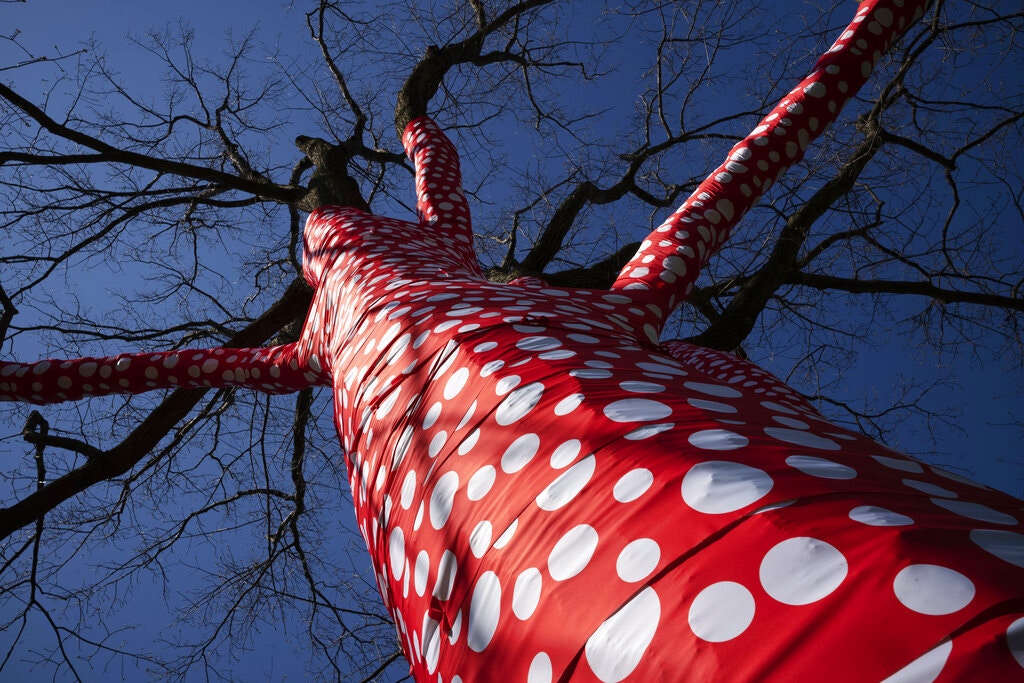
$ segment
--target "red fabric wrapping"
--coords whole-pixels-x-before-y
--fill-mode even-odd
[[[656,345],[666,312],[687,294],[700,266],[769,183],[797,158],[862,82],[879,53],[923,10],[924,2],[881,0],[859,5],[856,19],[814,71],[645,244],[611,291],[563,289],[525,278],[512,287],[485,282],[476,263],[455,148],[430,119],[412,120],[403,139],[417,170],[418,222],[400,221],[341,207],[320,208],[306,222],[304,268],[317,290],[292,369],[306,382],[330,381],[359,524],[413,674],[418,681],[799,681],[1024,680],[1024,508],[1019,500],[928,466],[831,423],[771,375],[738,358],[677,342]]]

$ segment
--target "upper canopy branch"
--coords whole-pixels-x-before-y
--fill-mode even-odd
[[[59,123],[34,104],[30,102],[0,82],[0,96],[38,124],[43,130],[67,141],[95,151],[98,155],[88,155],[88,160],[125,164],[162,173],[197,179],[221,186],[286,203],[296,200],[302,189],[274,184],[256,176],[234,174],[207,167],[141,153],[116,147],[97,138]],[[49,155],[39,155],[38,164],[49,163]],[[32,158],[22,153],[18,161],[27,162]],[[0,165],[9,159],[6,152],[0,159]]]
[[[491,21],[487,22],[482,2],[472,3],[476,14],[478,28],[472,35],[461,41],[449,43],[440,47],[433,45],[428,46],[423,56],[415,66],[398,93],[394,117],[396,133],[400,140],[408,123],[415,118],[427,115],[429,102],[436,93],[449,70],[459,64],[474,63],[480,58],[485,38],[531,9],[549,4],[554,0],[524,0],[507,9]],[[517,61],[519,57],[507,52],[494,52],[487,55],[486,63],[502,61]]]

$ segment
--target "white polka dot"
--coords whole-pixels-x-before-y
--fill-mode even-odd
[[[457,563],[456,556],[449,550],[445,550],[439,563],[437,576],[432,595],[440,601],[445,601],[449,598],[454,582],[457,571]]]
[[[429,672],[433,673],[436,669],[440,651],[440,644],[441,634],[438,623],[429,617],[429,613],[425,613],[422,626],[423,640],[421,653]]]
[[[654,480],[653,475],[650,470],[643,468],[638,468],[624,474],[616,483],[613,489],[613,496],[618,502],[625,503],[632,502],[641,496],[650,488]]]
[[[583,394],[577,393],[566,397],[557,403],[554,409],[554,413],[559,416],[564,416],[574,411],[582,402],[584,398]]]
[[[483,520],[477,524],[471,533],[469,542],[471,551],[475,557],[481,558],[490,547],[492,535],[492,525],[488,520]]]
[[[414,589],[418,595],[422,596],[425,592],[429,571],[429,555],[425,550],[421,550],[417,556],[415,564]]]
[[[490,642],[497,628],[500,615],[501,587],[499,579],[494,572],[489,571],[481,575],[474,588],[470,604],[467,631],[467,646],[475,652],[482,652]]]
[[[400,504],[403,509],[409,509],[412,503],[416,488],[416,471],[410,470],[405,477],[401,491]]]
[[[790,605],[806,605],[822,599],[832,593],[844,580],[848,572],[848,561],[834,546],[821,540],[809,537],[795,537],[779,543],[767,552],[759,568],[760,581],[766,592],[777,601]]]
[[[852,520],[871,526],[881,527],[894,526],[902,526],[909,525],[914,523],[913,519],[908,516],[880,507],[874,506],[858,506],[850,511],[849,516]]]
[[[725,642],[738,636],[746,630],[752,621],[755,613],[755,604],[753,596],[750,591],[739,583],[725,581],[710,585],[701,591],[694,600],[688,612],[688,622],[691,629],[698,638],[710,642]]]
[[[518,525],[518,518],[514,520],[506,529],[494,542],[492,547],[496,549],[502,549],[509,543],[514,535]]]
[[[516,473],[528,464],[535,456],[540,444],[539,437],[531,432],[522,435],[510,444],[502,456],[500,462],[502,470],[509,474]]]
[[[429,441],[427,452],[429,457],[433,458],[438,455],[446,443],[448,436],[447,431],[441,430],[435,434],[433,438]]]
[[[501,396],[508,393],[518,386],[521,381],[521,377],[517,375],[509,375],[499,380],[494,388],[497,395]]]
[[[912,473],[919,473],[923,472],[922,466],[915,461],[875,455],[871,457],[881,464],[889,468]]]
[[[470,375],[470,371],[466,368],[460,368],[452,374],[446,383],[443,391],[443,395],[446,400],[453,400],[464,387]]]
[[[571,502],[584,488],[594,473],[596,464],[596,457],[592,453],[566,471],[542,491],[536,498],[536,505],[546,511],[554,511]]]
[[[772,411],[796,416],[797,412],[781,404],[769,401],[760,402],[760,405]]]
[[[598,534],[594,528],[584,523],[573,528],[559,539],[556,543],[548,557],[548,570],[553,579],[561,581],[574,577],[584,569],[592,557],[598,542]]]
[[[1020,667],[1024,668],[1024,616],[1011,623],[1006,632],[1007,643],[1012,655]]]
[[[603,623],[588,640],[585,647],[586,660],[596,677],[604,683],[619,683],[635,670],[652,640],[660,622],[661,610],[660,600],[652,587],[646,587]]]
[[[464,455],[471,451],[476,444],[480,437],[480,429],[475,429],[467,435],[457,449],[458,455]]]
[[[532,659],[528,672],[527,683],[551,683],[553,677],[553,673],[551,661],[548,655],[544,652],[540,652]]]
[[[512,607],[514,615],[522,621],[530,618],[538,605],[541,594],[542,584],[542,573],[536,568],[531,567],[522,572],[516,579],[513,591]]]
[[[907,479],[903,479],[902,483],[908,487],[929,495],[950,498],[956,498],[957,494],[952,491],[931,483],[915,480]]]
[[[630,398],[616,401],[606,406],[603,411],[606,417],[612,421],[622,423],[660,420],[672,414],[671,407],[663,403],[649,399]]]
[[[545,351],[560,347],[563,344],[555,338],[542,336],[528,337],[518,340],[515,345],[521,350],[534,352]]]
[[[975,529],[970,532],[970,537],[973,542],[986,551],[1006,562],[1024,568],[1024,534],[1003,530],[989,530]]]
[[[947,641],[932,649],[892,675],[883,680],[882,683],[931,683],[939,676],[952,650],[953,645],[952,641]]]
[[[454,501],[455,495],[459,485],[459,478],[457,473],[452,471],[441,476],[435,485],[431,495],[429,515],[431,524],[434,529],[439,530],[446,524],[450,515]]]
[[[737,408],[731,405],[703,399],[689,398],[686,401],[691,405],[698,408],[711,411],[731,414],[737,412]]]
[[[786,464],[810,476],[827,479],[834,479],[843,480],[856,478],[857,472],[852,468],[826,459],[810,456],[793,455],[786,458]]]
[[[932,498],[931,501],[936,505],[952,512],[960,516],[975,520],[1002,525],[1013,525],[1017,524],[1017,519],[1008,514],[978,503],[938,498]]]
[[[552,454],[550,460],[551,467],[555,469],[561,469],[572,463],[579,454],[581,449],[581,442],[576,439],[572,439],[559,445]]]
[[[904,606],[918,613],[929,615],[941,615],[950,614],[966,607],[975,595],[975,586],[965,575],[948,568],[930,564],[915,564],[906,567],[897,574],[893,583],[893,587],[896,597]]]
[[[496,478],[496,469],[490,465],[486,465],[481,468],[472,476],[467,484],[466,494],[469,499],[475,501],[482,499],[490,490],[494,483]]]
[[[770,491],[774,483],[769,475],[762,470],[738,463],[726,461],[708,461],[694,466],[685,475],[682,482],[682,498],[693,509],[706,514],[718,514],[736,511],[760,499]]]
[[[507,426],[519,420],[531,411],[540,401],[544,391],[544,385],[540,383],[532,383],[513,391],[504,399],[495,412],[495,420],[499,425]]]
[[[804,447],[825,450],[840,450],[839,444],[830,439],[804,431],[777,427],[765,427],[763,432],[774,439]]]
[[[622,381],[619,385],[622,390],[632,393],[659,393],[665,391],[666,387],[662,384],[640,381]]]
[[[404,533],[401,527],[395,527],[391,533],[388,546],[391,571],[393,576],[396,581],[400,580],[404,570],[406,554],[405,549]]]
[[[651,538],[642,538],[634,541],[625,546],[618,556],[616,563],[616,570],[619,578],[626,582],[633,583],[644,580],[657,568],[661,554],[659,545]]]
[[[706,450],[722,451],[735,450],[746,446],[749,442],[747,438],[743,436],[727,430],[717,429],[697,431],[689,436],[688,440],[691,445]]]
[[[663,432],[671,430],[675,427],[675,423],[661,423],[657,424],[646,425],[635,429],[623,436],[624,439],[634,441],[646,439],[654,436]]]
[[[442,404],[438,402],[430,407],[424,418],[422,425],[424,429],[430,429],[436,421],[440,415],[442,408]]]
[[[731,387],[718,384],[712,384],[696,382],[684,382],[684,386],[689,389],[702,393],[723,398],[737,398],[742,396],[741,392]]]

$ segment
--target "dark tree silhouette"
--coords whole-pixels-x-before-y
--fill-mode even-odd
[[[237,138],[262,131],[248,110],[274,98],[278,83],[248,93],[238,83],[244,44],[224,73],[174,61],[166,37],[154,41],[200,105],[198,116],[137,104],[146,122],[59,120],[3,84],[8,117],[35,132],[0,154],[10,189],[32,188],[9,216],[22,229],[66,212],[79,218],[62,233],[47,232],[47,253],[6,258],[27,284],[3,293],[4,327],[15,341],[31,329],[14,318],[27,292],[100,245],[114,250],[139,220],[193,249],[193,267],[170,270],[174,295],[220,302],[203,288],[203,235],[232,239],[218,211],[282,203],[291,218],[290,240],[256,279],[298,267],[299,211],[312,212],[303,234],[302,274],[265,313],[247,321],[220,305],[221,317],[160,330],[103,328],[68,317],[58,327],[85,340],[167,343],[179,350],[0,366],[0,395],[39,404],[174,388],[155,403],[112,403],[117,446],[96,447],[96,436],[57,434],[42,413],[29,411],[22,435],[34,452],[35,491],[21,491],[2,513],[9,592],[26,596],[13,626],[42,613],[58,638],[54,659],[77,673],[67,641],[128,656],[111,635],[95,639],[52,618],[53,582],[61,564],[39,559],[46,537],[111,534],[138,513],[140,496],[167,500],[179,486],[207,497],[148,538],[98,585],[113,587],[191,539],[211,540],[210,518],[266,529],[263,556],[235,564],[219,588],[230,606],[207,641],[192,644],[176,662],[133,655],[179,675],[201,665],[226,631],[292,600],[307,604],[309,638],[338,678],[375,674],[397,655],[376,632],[393,616],[401,649],[419,679],[651,678],[800,679],[823,673],[835,681],[907,676],[1021,675],[1021,502],[908,458],[825,420],[806,399],[738,355],[754,330],[777,304],[800,316],[808,303],[790,289],[915,295],[998,310],[1011,339],[1022,303],[997,261],[980,277],[965,266],[991,254],[966,249],[956,170],[977,147],[1021,129],[1019,108],[970,104],[979,119],[955,149],[938,151],[928,144],[929,115],[959,106],[927,98],[918,70],[928,48],[959,31],[1008,31],[1022,16],[983,11],[958,23],[945,21],[941,4],[908,36],[892,64],[882,55],[926,3],[862,2],[855,19],[805,78],[739,143],[718,131],[741,115],[694,125],[686,117],[712,75],[687,89],[678,123],[670,123],[666,102],[684,72],[673,43],[730,48],[736,14],[724,5],[718,31],[681,37],[666,25],[638,144],[587,178],[577,172],[510,216],[506,253],[485,273],[478,264],[456,150],[430,117],[454,108],[468,121],[504,113],[503,105],[477,104],[473,88],[499,94],[515,72],[538,121],[572,122],[573,113],[554,111],[538,91],[537,74],[573,69],[590,78],[589,60],[569,61],[556,38],[538,48],[533,34],[552,2],[523,2],[436,19],[460,37],[426,49],[397,89],[394,123],[416,172],[417,222],[370,214],[376,192],[399,193],[391,171],[404,163],[373,136],[373,119],[339,67],[337,20],[378,34],[383,26],[322,2],[307,22],[337,87],[349,134],[295,139],[304,156],[282,184],[244,152]],[[867,179],[880,152],[904,149],[942,169],[954,200],[947,221],[921,252],[918,234],[897,236],[913,214],[889,208]],[[329,489],[349,483],[388,615],[348,596],[357,573],[338,578],[319,537],[337,541],[311,509],[311,488]],[[762,259],[749,257],[752,238],[722,250],[735,225],[802,155],[864,83],[877,61],[888,77],[853,125],[829,138],[826,157],[768,207],[780,226]],[[609,255],[558,270],[589,207],[622,201],[669,207],[691,196],[641,243],[616,244]],[[726,138],[727,158],[705,181],[668,182],[668,160],[688,143]],[[326,447],[315,477],[309,472],[314,387],[328,387],[348,475]],[[671,313],[684,302],[705,320],[688,342],[659,342]],[[242,399],[239,386],[271,394],[299,392],[284,423],[276,399]],[[886,117],[897,108],[924,131],[917,139],[893,130]],[[187,155],[168,154],[181,125],[199,132]],[[180,464],[183,443],[209,438],[207,458]],[[290,441],[290,457],[270,465],[266,449],[276,434]],[[697,277],[715,254],[724,264],[702,288]],[[516,246],[529,220],[541,225],[524,254]],[[464,130],[469,150],[485,146],[483,126]],[[207,76],[224,85],[223,101],[205,100]],[[500,76],[485,85],[457,77],[465,69]],[[238,469],[256,464],[265,481],[246,485]],[[847,222],[808,242],[829,215]],[[356,169],[376,179],[367,197],[352,174]],[[110,169],[116,190],[97,184],[96,166]],[[250,431],[224,455],[240,417]],[[845,662],[850,650],[877,652],[869,661]],[[97,494],[100,515],[75,506]],[[892,267],[918,272],[918,279],[895,279]],[[945,326],[969,318],[943,312]],[[193,348],[220,336],[217,348]]]

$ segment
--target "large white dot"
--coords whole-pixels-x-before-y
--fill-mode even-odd
[[[422,550],[418,553],[415,564],[414,587],[417,594],[421,596],[424,594],[426,587],[429,571],[429,556],[426,550]]]
[[[500,462],[502,470],[509,474],[516,473],[528,464],[537,453],[540,443],[539,437],[531,432],[519,437],[511,443],[502,456]]]
[[[571,439],[559,445],[552,454],[550,460],[551,468],[560,469],[565,467],[572,463],[579,454],[582,445],[580,441],[576,439]]]
[[[906,486],[931,496],[936,496],[948,498],[956,498],[957,494],[953,491],[929,482],[907,479],[903,479],[902,483]]]
[[[519,420],[531,411],[541,400],[544,390],[544,384],[535,382],[512,391],[502,402],[495,411],[495,420],[499,425],[507,426]]]
[[[653,483],[654,479],[653,475],[650,470],[643,468],[637,468],[623,475],[616,483],[613,488],[613,496],[619,503],[627,503],[637,499],[645,493]]]
[[[753,596],[750,591],[739,583],[725,581],[710,585],[701,591],[694,600],[688,612],[688,624],[697,637],[709,642],[725,642],[738,636],[746,630],[752,621],[755,613],[755,604]]]
[[[931,498],[932,503],[965,518],[1001,525],[1014,525],[1018,522],[1015,517],[982,504],[971,502],[938,498]]]
[[[738,463],[726,461],[707,461],[696,465],[687,472],[682,481],[682,498],[693,509],[706,514],[718,514],[732,512],[740,509],[760,499],[770,491],[774,483],[769,475],[762,470]]]
[[[455,495],[459,485],[459,478],[457,472],[447,472],[439,478],[431,494],[429,512],[431,524],[435,530],[440,530],[446,523],[450,515],[454,501]]]
[[[930,564],[914,564],[906,567],[898,573],[893,583],[893,587],[896,597],[904,606],[918,613],[929,615],[941,615],[950,614],[963,608],[969,604],[975,595],[975,585],[963,574],[948,568]]]
[[[779,543],[767,552],[759,567],[759,578],[766,592],[777,601],[790,605],[806,605],[822,599],[833,592],[844,580],[848,572],[848,563],[842,553],[829,543],[810,537],[795,537]]]
[[[516,342],[516,347],[522,350],[535,352],[551,350],[559,347],[563,344],[555,338],[542,336],[536,336],[532,337],[526,337],[521,339]]]
[[[654,383],[643,381],[635,381],[632,380],[620,382],[619,386],[625,391],[632,393],[659,393],[665,391],[666,387],[661,384]]]
[[[919,473],[923,472],[922,466],[917,462],[912,460],[895,458],[884,456],[875,455],[871,457],[879,463],[889,468],[912,473]]]
[[[527,683],[551,683],[553,676],[552,664],[549,656],[545,652],[540,652],[532,659],[528,672]]]
[[[946,641],[916,659],[906,666],[882,681],[882,683],[930,683],[936,679],[942,671],[953,647],[952,641]]]
[[[492,537],[493,527],[490,521],[486,520],[481,520],[473,530],[470,535],[469,543],[471,551],[475,557],[481,558],[490,547]]]
[[[663,403],[649,399],[635,398],[617,400],[604,407],[604,415],[612,421],[622,423],[660,420],[672,414],[671,407]]]
[[[856,478],[857,473],[853,468],[827,459],[810,456],[794,455],[786,458],[786,464],[808,475],[821,478],[843,480]]]
[[[415,470],[410,470],[405,477],[401,490],[400,500],[400,504],[403,509],[409,509],[412,503],[416,489],[416,474]]]
[[[867,506],[858,506],[850,511],[849,516],[852,520],[871,526],[881,527],[896,526],[903,526],[913,524],[913,519],[908,516],[877,506],[865,505]]]
[[[537,506],[546,511],[554,511],[566,505],[578,495],[586,485],[594,473],[596,464],[596,457],[591,454],[566,471],[545,488],[536,498]]]
[[[973,542],[986,551],[1006,562],[1024,568],[1024,534],[1003,530],[991,530],[975,529],[970,532],[970,537]]]
[[[488,571],[483,574],[477,582],[471,599],[467,630],[467,646],[475,652],[482,652],[490,642],[497,628],[500,615],[501,587],[499,579],[494,572]]]
[[[619,578],[626,582],[633,583],[641,581],[646,578],[657,568],[661,555],[660,546],[651,538],[642,538],[631,542],[623,548],[616,561],[616,570]]]
[[[1020,666],[1024,669],[1024,616],[1011,623],[1006,632],[1007,643],[1013,657]]]
[[[436,669],[440,651],[441,630],[439,627],[439,623],[430,618],[429,612],[424,614],[424,617],[422,626],[423,640],[421,653],[427,665],[428,672],[433,673]]]
[[[542,573],[536,568],[532,567],[523,571],[517,578],[514,584],[512,606],[514,615],[521,620],[529,619],[533,614],[539,602],[542,586]]]
[[[735,406],[719,402],[702,399],[692,398],[688,398],[687,402],[691,405],[700,409],[723,413],[736,413],[737,409]]]
[[[560,581],[569,579],[580,573],[587,565],[595,552],[598,542],[598,535],[595,529],[589,525],[581,524],[570,530],[557,541],[548,558],[548,570],[553,579]]]
[[[454,372],[449,378],[446,383],[443,391],[443,395],[446,400],[452,400],[464,387],[470,375],[470,371],[464,367]]]
[[[389,552],[391,572],[396,582],[400,579],[404,570],[406,554],[405,547],[404,533],[401,527],[395,527],[392,531],[389,540]]]
[[[688,438],[689,443],[694,446],[706,450],[723,451],[739,449],[745,446],[749,443],[747,438],[731,431],[720,429],[710,429],[696,432],[690,435]]]
[[[491,465],[485,465],[475,473],[473,475],[468,482],[466,492],[469,499],[473,501],[481,500],[490,490],[494,483],[496,478],[496,469]]]
[[[604,683],[619,683],[635,670],[652,640],[659,625],[661,612],[660,600],[653,588],[647,587],[634,597],[600,626],[587,641],[585,648],[586,660],[596,677]]]
[[[436,598],[441,601],[445,601],[449,598],[454,582],[457,571],[457,560],[455,555],[449,550],[445,550],[439,562],[437,576],[432,594]]]
[[[558,402],[554,408],[554,413],[559,416],[564,416],[574,411],[582,402],[584,398],[583,394],[577,393],[566,397]]]
[[[724,398],[737,398],[742,396],[742,392],[730,386],[697,382],[684,382],[684,387],[708,395]]]
[[[839,444],[833,440],[804,431],[778,427],[765,427],[763,430],[765,434],[774,439],[788,443],[804,447],[830,451],[837,450],[841,450]]]

